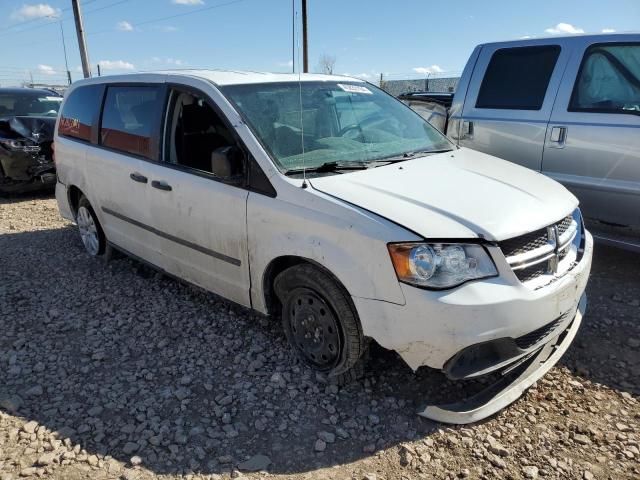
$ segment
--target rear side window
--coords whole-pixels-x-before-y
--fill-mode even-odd
[[[574,88],[569,108],[570,111],[579,111],[609,113],[627,113],[640,114],[640,43],[632,44],[604,44],[591,46],[585,53]]]
[[[102,114],[100,133],[100,144],[113,149],[154,159],[156,149],[152,148],[152,138],[156,136],[155,130],[159,124],[158,119],[162,105],[160,98],[160,88],[156,86],[109,86],[107,91]]]
[[[493,54],[481,85],[476,104],[476,108],[533,110],[540,110],[542,106],[548,85],[560,52],[560,46],[539,46],[502,49],[498,50]]]
[[[87,85],[89,86],[80,87],[72,91],[65,103],[60,116],[58,131],[59,135],[80,139],[86,141],[91,141],[91,133],[92,127],[97,115],[101,100],[102,85]]]

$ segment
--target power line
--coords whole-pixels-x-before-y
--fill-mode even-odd
[[[72,18],[57,17],[45,23],[43,23],[26,28],[13,32],[7,32],[5,28],[5,30],[0,30],[0,37],[2,37],[10,35],[14,35],[34,30],[52,25],[58,22],[67,21],[71,21]],[[119,1],[109,4],[108,5],[83,12],[83,15],[85,15],[104,10],[130,1],[131,0],[119,0]],[[33,19],[36,20],[42,20],[45,18]],[[86,4],[91,2],[85,2]]]
[[[21,21],[7,27],[0,29],[0,33],[10,30],[17,27],[23,26],[23,25],[43,20],[49,17],[37,17],[39,18],[34,18],[26,20]],[[82,5],[87,5],[95,2],[99,0],[86,0]],[[60,10],[60,13],[63,13],[67,11],[71,10],[71,7],[67,7]]]

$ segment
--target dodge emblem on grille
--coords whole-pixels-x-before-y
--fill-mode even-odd
[[[549,244],[553,246],[554,251],[554,255],[549,259],[548,264],[548,269],[549,273],[555,274],[558,272],[559,260],[560,260],[558,248],[559,247],[558,238],[558,230],[556,225],[552,225],[547,228],[548,238]]]

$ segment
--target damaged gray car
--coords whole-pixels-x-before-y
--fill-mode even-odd
[[[0,88],[0,193],[20,193],[55,186],[56,178],[52,144],[55,124],[62,97],[53,91],[27,88]]]

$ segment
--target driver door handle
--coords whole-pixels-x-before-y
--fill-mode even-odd
[[[154,180],[151,183],[152,187],[165,191],[171,191],[172,187],[164,181],[160,181]]]

